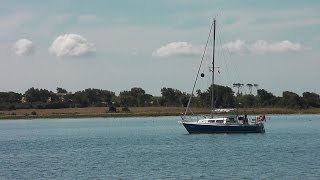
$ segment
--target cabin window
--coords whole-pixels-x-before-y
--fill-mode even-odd
[[[221,120],[216,120],[216,123],[223,123],[225,121]]]

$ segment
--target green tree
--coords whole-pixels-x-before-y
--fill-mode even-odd
[[[120,106],[122,106],[131,107],[136,106],[136,99],[131,95],[130,91],[124,91],[120,92],[119,96]]]
[[[277,103],[276,98],[273,94],[263,89],[258,89],[257,92],[257,94],[259,105],[264,107],[267,106],[273,106]]]
[[[152,95],[148,94],[145,93],[145,89],[144,91],[143,89],[138,87],[134,87],[129,91],[124,91],[120,92],[119,97],[120,105],[123,106],[130,107],[134,106],[138,107],[150,105],[150,103],[152,99]]]
[[[316,108],[319,108],[320,106],[320,98],[319,94],[308,92],[304,92],[302,95],[303,98],[308,105],[309,106]]]
[[[217,85],[213,85],[213,88],[210,87],[204,92],[199,91],[201,90],[197,90],[197,94],[201,103],[202,104],[208,107],[211,106],[211,99],[212,89],[213,89],[214,101],[216,109],[217,108],[230,108],[235,107],[235,102],[234,93],[230,87]]]
[[[76,92],[71,96],[66,96],[67,98],[72,99],[73,102],[77,104],[79,104],[84,107],[86,107],[90,105],[98,105],[102,103],[103,104],[108,104],[108,105],[112,104],[112,99],[115,95],[115,93],[111,91],[98,89],[89,88],[82,91],[78,91]]]
[[[237,96],[237,100],[239,108],[240,107],[253,107],[257,106],[257,101],[256,97],[250,94],[248,95]]]
[[[159,100],[159,104],[163,106],[186,106],[188,102],[188,96],[186,93],[182,92],[178,89],[168,88],[165,87],[161,89],[161,92],[162,96]]]
[[[19,103],[22,97],[23,96],[19,93],[16,93],[11,91],[9,92],[0,92],[0,103]]]
[[[40,89],[32,87],[33,88],[28,89],[24,94],[25,98],[26,96],[27,101],[32,103],[35,102],[39,102],[46,103],[50,97],[51,98],[56,99],[56,97],[55,93],[52,92],[45,89]]]
[[[64,88],[57,87],[56,89],[57,93],[68,93],[67,90],[63,89]]]
[[[306,104],[304,100],[297,94],[293,92],[287,91],[283,91],[283,94],[281,99],[279,103],[280,103],[281,106],[291,108],[305,108],[306,106]]]

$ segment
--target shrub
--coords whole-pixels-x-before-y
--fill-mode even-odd
[[[47,104],[43,107],[46,109],[57,109],[68,108],[69,107],[68,104],[64,103],[56,102],[48,104]]]
[[[109,112],[116,112],[117,111],[115,106],[114,105],[110,105],[112,106],[109,106]]]
[[[122,110],[122,112],[130,112],[130,109],[127,107],[123,107]]]
[[[17,110],[16,109],[15,105],[10,105],[8,108],[9,111],[13,110]]]
[[[32,110],[31,115],[37,115],[37,114],[34,110],[33,112]]]
[[[44,106],[40,104],[36,106],[38,110],[39,109],[44,109]]]

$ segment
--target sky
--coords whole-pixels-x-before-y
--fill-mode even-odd
[[[31,0],[26,1],[18,0],[0,0],[0,91],[11,91],[23,93],[31,87],[47,89],[53,91],[60,87],[72,92],[89,88],[95,88],[113,91],[117,94],[121,91],[129,90],[133,87],[142,87],[148,94],[160,95],[163,87],[178,89],[185,92],[191,91],[213,18],[217,19],[216,66],[220,68],[218,74],[216,70],[215,82],[222,85],[232,87],[233,83],[250,83],[259,84],[259,88],[264,89],[276,95],[281,96],[283,91],[291,91],[300,94],[307,91],[320,94],[320,10],[320,1],[316,0],[263,0],[259,1],[253,0],[127,0],[57,0],[53,1]],[[206,89],[211,81],[201,79],[198,85]],[[208,68],[200,71],[209,74]]]

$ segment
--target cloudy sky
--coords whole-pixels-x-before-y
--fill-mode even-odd
[[[216,77],[218,84],[230,86],[234,83],[259,83],[259,88],[263,88],[277,95],[281,95],[282,91],[287,90],[300,94],[306,91],[320,93],[320,10],[320,1],[316,0],[268,0],[263,1],[245,0],[240,1],[230,0],[106,0],[58,0],[52,1],[30,0],[26,1],[10,0],[0,0],[0,91],[12,91],[24,93],[30,87],[43,88],[55,91],[56,87],[61,87],[73,92],[87,88],[96,88],[110,90],[118,93],[123,90],[128,90],[132,87],[142,87],[148,94],[159,95],[161,87],[169,87],[179,89],[190,93],[213,17],[217,18],[217,52],[216,61],[220,72]],[[208,88],[208,81],[204,80],[198,84]],[[206,74],[209,70],[202,70]]]

